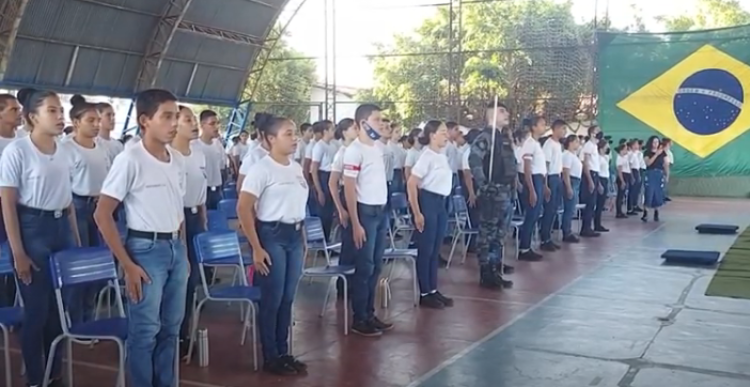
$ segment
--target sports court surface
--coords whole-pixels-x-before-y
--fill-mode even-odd
[[[202,325],[208,329],[210,340],[210,367],[183,366],[181,386],[376,387],[586,387],[746,387],[750,385],[750,301],[703,296],[714,270],[663,265],[659,255],[667,248],[727,250],[735,236],[698,235],[693,227],[701,222],[734,223],[744,228],[749,222],[750,204],[746,201],[676,199],[662,213],[662,223],[643,223],[637,218],[616,221],[608,217],[609,235],[548,255],[542,263],[516,263],[515,288],[499,293],[482,290],[476,285],[476,263],[471,256],[463,267],[459,263],[440,273],[444,293],[455,298],[456,307],[440,311],[414,309],[411,303],[410,275],[406,267],[397,267],[392,285],[394,298],[382,315],[397,323],[396,329],[377,339],[343,335],[340,303],[331,305],[324,319],[318,316],[322,304],[324,285],[302,283],[297,301],[294,352],[309,365],[309,375],[289,378],[272,377],[253,371],[250,346],[239,347],[241,328],[239,313],[219,303],[206,310]],[[75,387],[101,387],[115,384],[115,347],[101,343],[93,348],[76,346]],[[15,386],[21,386],[19,351],[14,339],[12,354]]]

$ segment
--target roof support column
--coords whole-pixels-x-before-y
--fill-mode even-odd
[[[153,38],[150,43],[143,60],[135,89],[136,92],[151,88],[155,86],[159,71],[163,62],[175,33],[183,19],[192,1],[193,0],[170,0],[164,12],[155,29]]]
[[[0,81],[4,80],[6,70],[9,62],[16,38],[20,23],[29,0],[0,0]]]

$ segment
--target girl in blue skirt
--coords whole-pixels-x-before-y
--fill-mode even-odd
[[[653,209],[653,217],[654,221],[659,221],[659,208],[664,204],[664,178],[669,166],[669,161],[663,146],[657,136],[651,136],[646,143],[644,154],[643,154],[646,166],[644,181],[644,211],[641,220],[647,223],[648,219],[648,209]]]

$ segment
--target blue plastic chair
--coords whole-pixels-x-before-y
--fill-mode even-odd
[[[323,252],[328,266],[332,265],[332,262],[330,254],[331,251],[339,251],[341,247],[341,243],[328,243],[323,227],[321,219],[317,217],[307,217],[304,222],[305,232],[307,243],[308,251],[314,253],[313,264],[315,267],[318,254],[318,252]]]
[[[222,189],[223,199],[237,200],[238,196],[237,189],[236,190],[236,185],[231,185],[233,186],[228,186]]]
[[[236,232],[230,231],[212,231],[195,235],[194,242],[201,281],[205,297],[193,305],[191,336],[188,351],[188,361],[191,359],[196,340],[199,321],[202,308],[207,301],[228,302],[239,302],[248,304],[248,309],[244,319],[242,336],[239,344],[244,345],[248,328],[252,329],[251,335],[253,342],[252,349],[253,353],[254,369],[258,370],[258,358],[256,342],[257,333],[255,304],[260,301],[260,289],[248,285],[245,276],[241,276],[239,284],[209,286],[209,282],[205,275],[204,267],[227,266],[231,260],[233,266],[244,267],[239,241]]]
[[[12,387],[10,349],[9,334],[10,330],[19,327],[23,320],[23,309],[19,306],[20,294],[17,290],[16,305],[9,307],[0,308],[0,328],[3,338],[3,350],[5,373],[6,387]],[[8,244],[4,243],[0,248],[0,275],[9,275],[15,278],[12,257]]]
[[[452,244],[450,254],[448,258],[447,267],[449,267],[459,240],[463,242],[464,246],[464,250],[461,263],[464,264],[467,256],[467,248],[469,245],[472,237],[478,235],[478,229],[472,227],[466,202],[464,197],[459,195],[455,195],[451,197],[451,201],[453,204],[453,211],[455,218],[455,226],[452,240]]]
[[[120,287],[115,285],[118,280],[118,273],[112,254],[106,247],[87,247],[70,249],[53,254],[49,259],[52,279],[63,333],[52,342],[47,362],[43,385],[48,385],[51,375],[52,359],[60,342],[67,339],[68,359],[67,365],[68,369],[67,381],[68,385],[73,386],[72,363],[72,340],[110,340],[115,342],[118,347],[119,357],[117,383],[118,387],[125,387],[125,342],[127,338],[128,326],[122,301]],[[63,289],[72,286],[94,283],[103,281],[108,282],[116,294],[115,300],[119,316],[71,325],[62,295]]]
[[[237,199],[224,199],[218,202],[218,210],[222,212],[225,215],[226,219],[238,219],[237,212]]]
[[[407,195],[401,192],[396,192],[391,195],[391,199],[389,204],[392,212],[392,227],[389,227],[389,236],[391,240],[391,248],[395,248],[395,242],[396,236],[403,233],[402,240],[407,241],[407,247],[415,230],[412,220]]]

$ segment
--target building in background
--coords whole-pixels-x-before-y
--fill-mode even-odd
[[[336,86],[336,103],[335,116],[332,120],[335,122],[345,118],[354,118],[354,114],[359,103],[355,99],[359,89],[351,87],[340,86]],[[326,87],[323,83],[319,83],[312,86],[310,101],[310,122],[315,122],[321,120],[326,116],[325,111]]]

